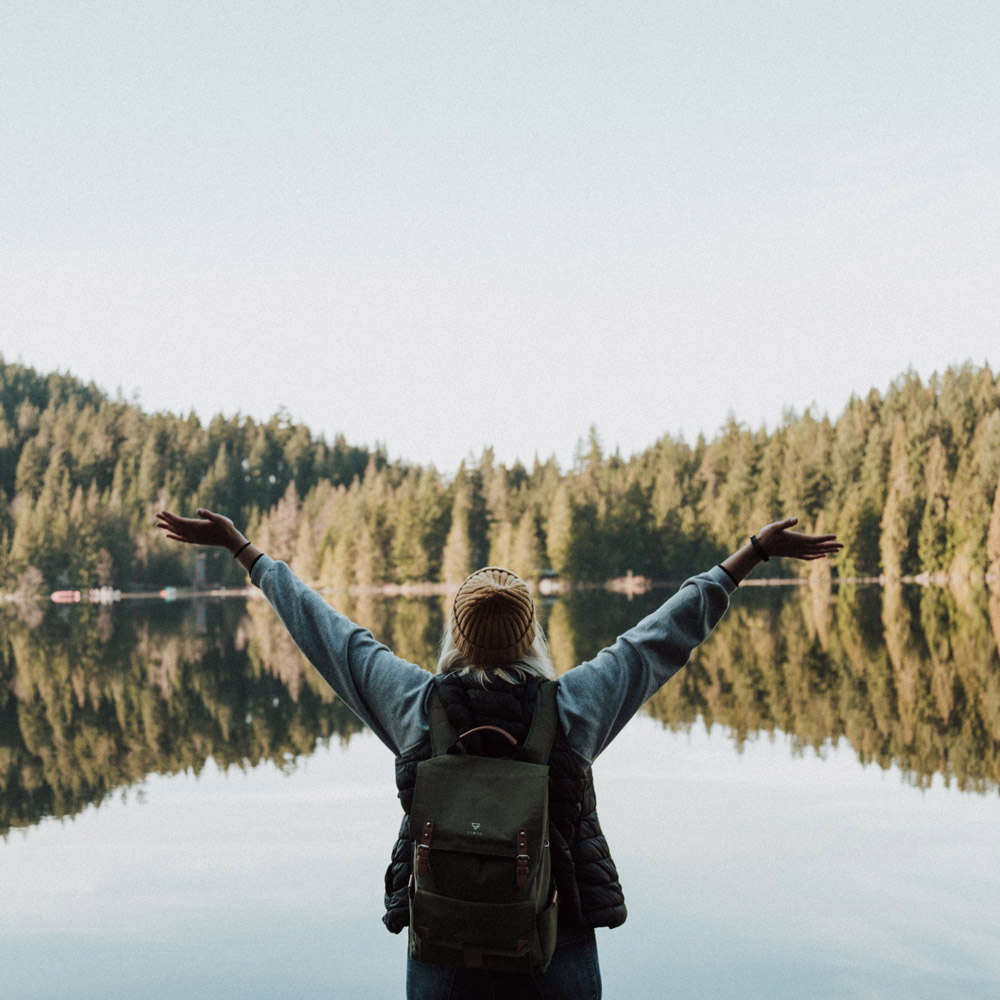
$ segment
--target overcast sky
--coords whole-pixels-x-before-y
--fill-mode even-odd
[[[638,452],[662,434],[714,434],[731,410],[750,426],[774,426],[786,408],[840,414],[851,393],[880,388],[911,366],[924,376],[965,359],[998,366],[1000,300],[1000,5],[993,2],[778,2],[482,3],[192,2],[5,1],[0,21],[0,354],[45,371],[59,369],[138,398],[147,409],[270,416],[281,406],[314,429],[452,472],[461,458],[491,443],[502,461],[555,454],[565,465],[592,423],[609,449]]]

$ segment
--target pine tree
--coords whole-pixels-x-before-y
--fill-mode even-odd
[[[463,462],[454,485],[454,497],[451,512],[451,522],[442,557],[442,578],[444,582],[459,583],[474,571],[473,560],[473,548],[470,535],[471,487],[468,481]]]
[[[325,548],[320,574],[320,583],[322,587],[336,591],[335,603],[342,609],[354,581],[355,565],[355,556],[352,538],[348,532],[343,532],[335,543]]]
[[[512,568],[514,560],[514,527],[509,520],[503,520],[492,524],[490,550],[488,560],[490,565],[507,567]]]
[[[948,503],[949,480],[945,450],[939,436],[935,436],[929,448],[924,471],[925,492],[924,507],[918,537],[918,554],[920,571],[935,573],[944,570],[948,541]]]
[[[559,575],[566,575],[571,566],[573,537],[573,509],[567,483],[562,482],[557,490],[550,509],[546,527],[546,550],[550,567]]]
[[[402,582],[414,582],[427,579],[429,564],[428,555],[424,547],[421,529],[421,513],[419,509],[417,495],[419,475],[416,470],[411,470],[396,491],[394,501],[395,521],[391,551],[391,558],[395,578]]]
[[[524,579],[533,579],[541,567],[541,549],[538,539],[537,528],[534,512],[529,509],[524,512],[518,522],[516,530],[513,535],[509,562],[505,564]]]
[[[914,536],[911,524],[914,512],[913,492],[907,467],[905,424],[897,416],[891,445],[888,493],[881,521],[880,551],[883,571],[888,579],[898,579],[913,569],[910,557]]]

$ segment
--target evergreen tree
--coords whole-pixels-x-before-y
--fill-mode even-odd
[[[529,509],[524,512],[519,520],[512,539],[509,562],[499,564],[506,565],[524,579],[533,579],[542,565],[542,558],[534,512]]]
[[[476,568],[473,564],[474,551],[470,531],[470,522],[472,506],[472,489],[462,463],[454,485],[454,497],[451,510],[451,522],[442,557],[442,578],[445,583],[460,583]]]
[[[260,546],[276,559],[291,562],[296,550],[299,532],[299,525],[301,504],[294,480],[290,480],[281,499],[272,511],[262,519],[260,538]]]
[[[891,446],[888,493],[881,521],[880,549],[883,571],[887,578],[897,580],[905,573],[912,572],[911,550],[914,546],[915,534],[913,530],[914,496],[907,465],[905,426],[902,420],[896,417]]]
[[[565,575],[571,567],[573,536],[573,507],[570,499],[568,484],[562,483],[557,490],[550,509],[546,529],[546,549],[550,567],[559,575]]]
[[[925,484],[925,494],[923,514],[919,530],[917,547],[920,567],[922,571],[934,573],[942,571],[945,567],[946,554],[948,549],[948,530],[949,478],[945,450],[939,436],[935,436],[931,443],[926,462],[924,478]]]

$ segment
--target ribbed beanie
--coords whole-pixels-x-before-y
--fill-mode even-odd
[[[535,638],[535,614],[532,596],[524,581],[511,571],[500,567],[485,567],[470,575],[461,585],[454,600],[451,625],[451,636],[461,654],[472,664],[484,667],[498,667],[514,662],[530,648]]]

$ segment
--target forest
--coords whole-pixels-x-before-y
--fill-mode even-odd
[[[752,429],[732,415],[713,437],[690,442],[665,433],[638,455],[606,454],[595,428],[580,441],[572,467],[562,470],[554,458],[504,466],[488,448],[464,462],[454,475],[391,459],[384,448],[355,447],[338,435],[331,443],[279,412],[265,423],[242,415],[212,419],[151,412],[64,373],[43,374],[0,358],[0,593],[27,595],[58,587],[114,586],[128,592],[190,583],[195,552],[167,543],[153,528],[153,513],[166,506],[186,513],[201,505],[228,513],[256,543],[317,586],[349,592],[391,584],[458,581],[480,564],[504,563],[527,578],[553,573],[568,581],[605,581],[633,571],[657,582],[675,581],[706,568],[776,515],[795,512],[806,530],[835,531],[847,547],[831,567],[835,579],[979,579],[1000,574],[1000,376],[967,362],[924,380],[913,371],[899,375],[887,389],[852,397],[838,416],[788,413],[777,427]],[[246,579],[224,552],[208,555],[209,582],[234,585]],[[797,572],[781,565],[773,574]]]

